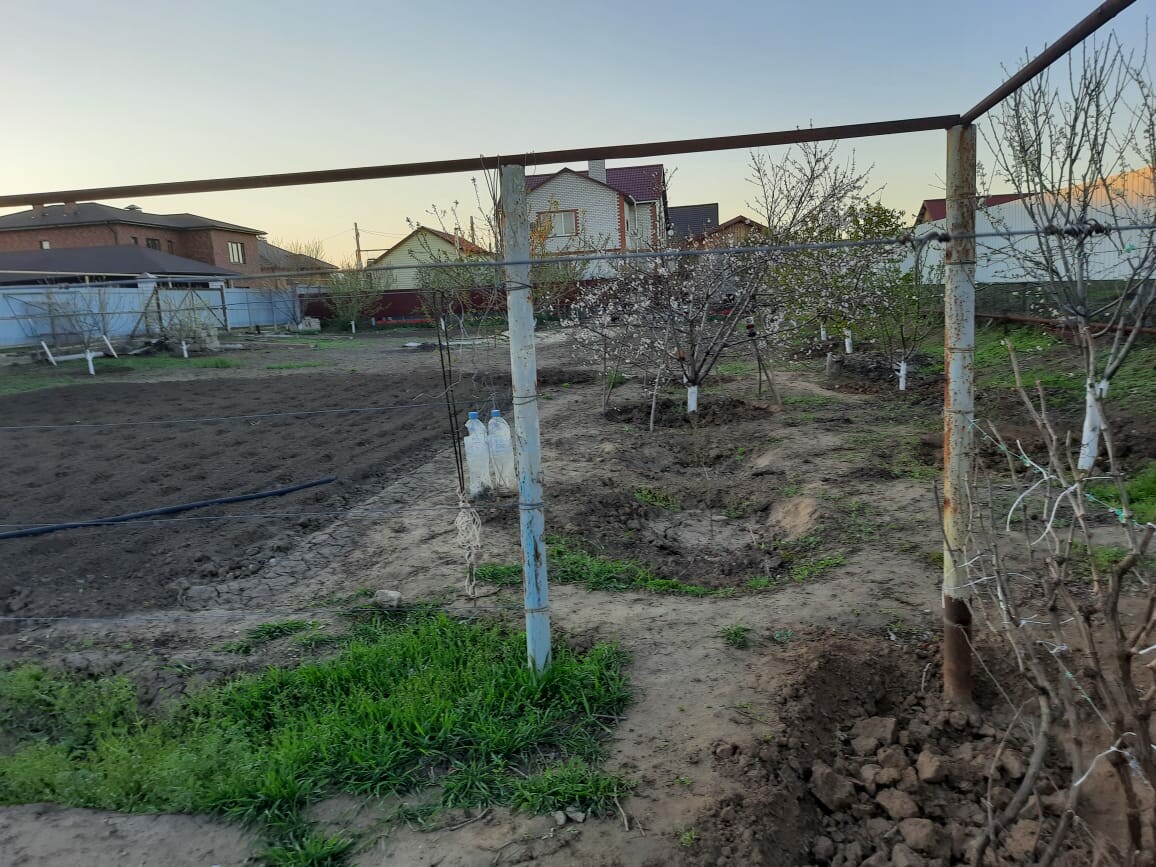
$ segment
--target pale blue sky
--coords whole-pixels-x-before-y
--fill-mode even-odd
[[[1028,49],[1034,54],[1090,11],[1097,0],[978,0],[970,4],[835,0],[747,3],[516,0],[492,3],[331,0],[320,2],[56,0],[41,4],[13,4],[2,13],[3,85],[0,89],[0,189],[3,193],[355,166],[751,132],[955,113],[966,110],[1000,82]],[[432,203],[473,202],[468,174],[245,192],[135,200],[149,212],[192,211],[265,230],[276,239],[325,239],[329,259],[351,255],[353,221],[368,230],[362,245],[382,248],[399,239]],[[942,194],[944,134],[937,132],[850,142],[861,165],[872,164],[886,203],[913,213],[923,198]],[[675,175],[671,204],[719,201],[722,219],[748,210],[748,153],[726,153],[662,158]],[[1149,4],[1137,3],[1112,25],[1126,44],[1142,46]]]

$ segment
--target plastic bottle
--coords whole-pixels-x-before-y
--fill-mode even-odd
[[[492,477],[495,488],[500,491],[511,492],[517,490],[517,475],[515,465],[511,429],[498,409],[493,408],[487,429],[487,439]]]
[[[466,425],[468,434],[464,440],[465,455],[469,474],[469,491],[471,498],[486,494],[492,486],[486,428],[476,411],[470,411]]]

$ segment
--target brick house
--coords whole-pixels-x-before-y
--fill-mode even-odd
[[[0,217],[0,252],[136,245],[163,253],[220,267],[223,271],[256,274],[261,272],[261,264],[257,240],[262,231],[186,213],[162,215],[146,213],[137,207],[118,208],[95,202],[43,206]]]
[[[585,172],[564,168],[552,174],[526,176],[527,198],[531,221],[546,228],[545,253],[586,253],[653,249],[665,243],[667,231],[667,210],[664,167],[660,164],[606,169],[605,160],[591,160]],[[589,277],[609,276],[613,271],[607,265],[592,265],[588,272]]]

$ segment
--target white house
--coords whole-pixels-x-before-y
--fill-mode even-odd
[[[419,265],[448,261],[460,261],[478,258],[492,258],[492,254],[467,238],[424,226],[419,226],[397,244],[381,255],[366,264],[369,269],[380,269],[385,284],[392,290],[403,291],[413,291],[421,288]]]
[[[1065,190],[1057,194],[1000,194],[988,196],[978,204],[976,216],[976,234],[1033,232],[1037,226],[1050,224],[1060,230],[1077,222],[1080,214],[1111,227],[1152,225],[1156,214],[1156,194],[1152,169],[1142,169],[1110,179],[1094,188]],[[1027,312],[1041,299],[1040,286],[1047,283],[1049,270],[1055,279],[1066,280],[1076,273],[1076,240],[1055,235],[1019,234],[1012,237],[978,237],[976,243],[976,281],[983,308],[1005,312]],[[1081,268],[1089,286],[1132,278],[1152,257],[1153,231],[1149,229],[1090,235],[1082,244]],[[917,236],[933,230],[946,231],[946,206],[943,198],[923,201],[914,231]],[[928,244],[921,258],[924,275],[937,275],[943,262],[944,244]]]
[[[591,160],[585,172],[564,168],[552,174],[526,176],[527,201],[531,220],[546,231],[544,254],[615,252],[656,248],[666,240],[667,213],[664,167],[660,164],[607,169],[604,160]],[[596,263],[587,270],[587,277],[609,277],[613,272],[612,263]]]

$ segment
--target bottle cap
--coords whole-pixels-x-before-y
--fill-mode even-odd
[[[502,416],[500,410],[495,408],[491,410],[491,418],[497,418]]]
[[[468,414],[468,419],[478,419],[479,415],[477,411],[469,411]]]

